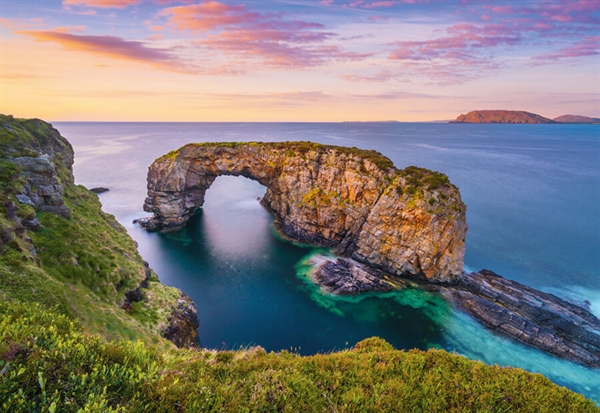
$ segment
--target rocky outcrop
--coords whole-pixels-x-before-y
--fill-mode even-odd
[[[524,111],[500,110],[476,110],[468,113],[459,115],[455,120],[449,123],[491,123],[514,124],[549,124],[558,123],[553,120],[536,114]]]
[[[168,320],[168,325],[166,329],[163,333],[164,337],[174,343],[177,347],[184,348],[199,348],[197,331],[199,324],[196,307],[192,299],[183,292],[177,302],[177,307],[174,308]]]
[[[206,190],[219,175],[243,176],[259,182],[267,188],[261,203],[275,215],[275,227],[286,237],[299,242],[335,248],[337,253],[397,275],[418,277],[434,282],[455,283],[462,272],[467,228],[465,217],[466,208],[456,187],[442,174],[415,167],[397,170],[390,160],[377,152],[305,142],[252,143],[219,143],[189,144],[156,160],[148,170],[148,195],[143,208],[155,215],[139,222],[149,230],[167,230],[181,228],[203,203]]]
[[[70,212],[63,199],[64,184],[73,184],[72,166],[74,161],[73,150],[69,142],[54,128],[49,124],[38,119],[22,120],[16,120],[11,117],[2,117],[2,135],[6,140],[2,146],[8,160],[19,168],[21,178],[25,181],[16,197],[19,202],[32,206],[38,211],[51,212],[63,217],[68,217]]]
[[[562,358],[595,368],[600,368],[600,320],[586,309],[552,295],[504,278],[487,270],[471,273],[464,272],[458,283],[452,285],[412,284],[412,288],[417,287],[440,292],[458,309],[470,315],[484,326],[496,333]],[[316,255],[307,262],[313,266],[308,276],[325,291],[333,294],[342,295],[379,291],[385,292],[407,287],[407,282],[381,270],[375,270],[350,259]]]
[[[337,295],[352,295],[364,292],[387,292],[392,291],[404,285],[404,281],[388,273],[362,264],[352,259],[326,256],[322,255],[315,255],[306,263],[312,266],[310,273],[311,280],[320,286],[325,291]]]
[[[37,211],[46,212],[51,212],[68,219],[70,212],[69,208],[64,204],[63,193],[64,189],[56,168],[52,162],[50,156],[42,153],[40,157],[25,157],[13,158],[11,161],[21,169],[21,177],[25,179],[26,183],[22,188],[22,193],[15,195],[19,202],[33,206]],[[66,166],[70,168],[71,164]]]
[[[600,320],[587,310],[563,300],[551,294],[542,292],[514,281],[508,280],[488,270],[482,270],[478,272],[465,273],[457,285],[442,288],[443,294],[451,299],[457,308],[471,315],[485,326],[495,332],[550,353],[591,367],[600,368]]]

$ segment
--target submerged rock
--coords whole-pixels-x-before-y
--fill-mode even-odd
[[[465,216],[466,208],[457,189],[443,174],[416,167],[397,170],[389,159],[377,152],[351,148],[321,145],[309,142],[250,143],[219,143],[189,144],[156,160],[148,170],[148,195],[143,208],[154,216],[138,222],[147,229],[167,231],[181,228],[204,202],[205,192],[219,175],[243,176],[255,180],[268,188],[261,202],[275,217],[275,227],[287,238],[304,243],[335,248],[337,253],[397,275],[417,277],[433,282],[456,283],[462,272],[467,228]]]
[[[90,191],[95,193],[98,194],[104,193],[109,191],[109,188],[101,187],[94,187],[96,188],[91,188]]]

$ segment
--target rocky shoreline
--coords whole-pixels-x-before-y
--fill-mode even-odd
[[[553,295],[504,278],[499,275],[487,270],[472,273],[464,272],[458,283],[451,285],[440,285],[427,283],[414,279],[405,279],[364,265],[351,259],[314,256],[308,264],[314,265],[309,277],[328,293],[344,295],[368,292],[384,292],[402,288],[410,283],[424,289],[441,293],[455,308],[468,314],[484,326],[496,333],[557,356],[589,367],[600,368],[600,320],[585,308],[573,304]]]

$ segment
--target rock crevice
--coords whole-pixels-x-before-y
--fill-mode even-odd
[[[205,192],[217,177],[223,175],[243,176],[259,182],[267,188],[261,203],[274,215],[276,228],[287,238],[304,243],[335,248],[337,253],[396,275],[422,278],[432,282],[456,283],[462,272],[467,228],[465,215],[466,209],[458,190],[443,174],[415,167],[398,170],[390,160],[377,152],[304,142],[263,143],[262,142],[189,144],[156,160],[148,170],[148,195],[143,208],[154,215],[139,222],[149,230],[171,230],[181,228],[204,202]]]

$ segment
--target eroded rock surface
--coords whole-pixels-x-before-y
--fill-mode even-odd
[[[148,195],[143,208],[155,216],[139,222],[149,230],[168,230],[181,228],[203,203],[206,190],[219,175],[243,176],[259,182],[267,188],[262,204],[275,215],[275,227],[285,236],[299,242],[336,248],[337,253],[397,275],[418,277],[434,282],[452,283],[457,281],[462,272],[467,228],[465,217],[466,208],[456,187],[442,174],[415,167],[397,170],[390,160],[377,152],[303,142],[252,143],[219,143],[189,144],[156,160],[148,170]]]
[[[471,315],[485,326],[494,331],[563,358],[575,361],[591,367],[600,368],[600,320],[589,311],[553,295],[504,278],[487,269],[471,273],[464,273],[457,285],[442,288],[443,294],[451,299],[457,308]]]
[[[397,288],[402,284],[402,280],[380,270],[375,269],[348,258],[330,257],[320,255],[311,257],[308,263],[313,266],[310,276],[315,283],[321,286],[324,291],[338,295],[352,295],[369,291],[387,292],[392,291]]]
[[[443,286],[423,283],[419,287],[432,291],[439,291],[458,309],[470,315],[487,328],[499,334],[560,357],[591,367],[600,368],[600,320],[586,309],[566,301],[553,295],[504,278],[488,270],[469,273],[465,272],[457,284]],[[309,262],[313,267],[309,277],[326,292],[343,295],[377,291],[389,291],[404,287],[406,282],[384,271],[372,269],[351,259],[326,257],[318,255],[312,258]],[[418,284],[411,284],[413,289]]]
[[[174,308],[168,320],[168,325],[166,329],[163,333],[164,337],[174,343],[177,347],[184,348],[199,348],[197,332],[199,324],[196,307],[192,299],[184,293],[181,293],[177,307]]]

